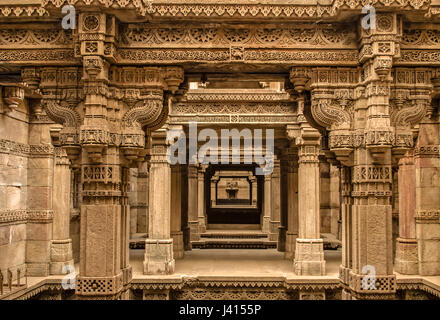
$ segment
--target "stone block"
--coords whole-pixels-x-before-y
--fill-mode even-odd
[[[16,242],[10,243],[6,245],[0,246],[0,268],[5,269],[11,266],[15,266],[20,265],[25,263],[25,249],[26,251],[25,241]]]
[[[28,207],[31,209],[43,209],[50,208],[51,206],[51,188],[47,187],[32,186],[28,186],[27,190],[28,198]]]
[[[7,186],[7,206],[5,206],[9,209],[18,209],[20,208],[21,198],[21,191],[19,186]]]
[[[43,241],[27,240],[26,243],[26,263],[48,263],[50,260],[50,241]]]
[[[28,241],[29,240],[51,240],[52,238],[52,223],[28,223],[27,226],[27,230],[26,232]]]
[[[13,242],[17,242],[26,240],[26,229],[27,225],[25,224],[16,224],[11,226],[11,241]]]

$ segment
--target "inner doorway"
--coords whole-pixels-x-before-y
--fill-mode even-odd
[[[207,219],[207,229],[216,230],[222,229],[257,230],[261,230],[262,209],[262,187],[264,182],[261,176],[255,174],[256,164],[232,164],[227,165],[215,164],[211,164],[207,169],[205,177],[205,204]]]

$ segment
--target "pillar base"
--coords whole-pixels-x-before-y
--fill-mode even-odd
[[[418,255],[419,259],[418,268],[418,273],[422,276],[436,276],[440,275],[440,239],[437,237],[440,233],[440,229],[439,216],[434,213],[433,216],[424,217],[424,216],[416,217],[416,234],[418,241]]]
[[[277,250],[280,252],[285,252],[286,250],[286,246],[287,228],[284,226],[280,226],[279,229],[279,234],[278,239]]]
[[[269,228],[270,226],[269,240],[272,241],[278,241],[279,232],[280,222],[278,221],[270,221]]]
[[[296,244],[296,240],[298,236],[298,234],[286,232],[286,249],[284,254],[284,258],[287,259],[294,259],[295,255]]]
[[[325,275],[325,265],[323,243],[323,239],[302,239],[296,238],[296,245],[294,265],[295,273],[298,275]]]
[[[49,267],[49,271],[51,275],[60,275],[65,274],[70,272],[70,269],[65,269],[65,266],[69,266],[74,267],[74,263],[72,253],[72,239],[66,239],[64,240],[52,240],[51,245],[50,254],[51,258],[51,262]]]
[[[184,257],[184,247],[183,236],[183,232],[179,231],[181,232],[173,232],[172,231],[171,236],[173,240],[173,255],[175,259],[180,259]]]
[[[199,223],[198,221],[189,221],[188,224],[188,226],[190,230],[190,241],[198,241],[200,240]]]
[[[75,292],[78,299],[119,299],[121,294],[123,290],[123,277],[122,273],[118,273],[120,274],[114,276],[108,277],[90,277],[78,276],[76,279]]]
[[[190,239],[190,228],[188,227],[184,227],[182,233],[183,233],[183,237],[184,249],[186,251],[191,251],[192,249],[192,247]]]
[[[203,217],[199,217],[198,228],[199,234],[207,232],[206,231],[206,225],[205,218]]]
[[[173,239],[146,239],[145,244],[144,269],[144,274],[171,274],[174,272],[175,262],[173,255]]]
[[[263,216],[262,223],[262,232],[269,234],[270,232],[270,217],[268,216]]]
[[[369,277],[365,274],[356,274],[351,270],[349,273],[349,285],[347,289],[351,300],[392,300],[396,298],[396,287],[397,287],[395,275],[376,275]]]
[[[396,250],[395,265],[394,267],[396,272],[403,274],[412,275],[418,274],[418,256],[417,239],[411,239],[397,238],[396,243]]]

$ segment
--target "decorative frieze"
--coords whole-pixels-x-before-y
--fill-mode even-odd
[[[7,224],[20,222],[25,223],[29,222],[40,223],[47,223],[53,221],[53,210],[42,210],[20,209],[0,209],[0,224]]]

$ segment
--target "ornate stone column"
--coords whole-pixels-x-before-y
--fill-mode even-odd
[[[418,249],[418,274],[425,276],[429,276],[440,275],[440,203],[440,175],[439,171],[440,167],[439,146],[439,128],[438,113],[436,112],[423,120],[420,124],[419,135],[414,154],[415,158],[416,196],[415,219],[416,219],[416,234]]]
[[[341,205],[342,227],[342,261],[339,270],[339,276],[343,285],[342,296],[342,300],[350,300],[349,286],[350,272],[353,266],[353,226],[352,207],[353,199],[351,196],[352,189],[351,180],[351,167],[341,166],[340,170],[341,184],[342,185],[341,192],[341,197],[342,201]]]
[[[303,122],[301,130],[301,135],[298,142],[299,147],[298,190],[298,214],[299,220],[298,237],[296,240],[296,244],[294,265],[296,274],[301,275],[325,275],[325,263],[324,256],[323,241],[320,237],[320,216],[319,169],[320,133]]]
[[[188,176],[188,226],[190,230],[190,241],[196,241],[200,240],[199,222],[198,215],[198,170],[197,165],[188,164],[187,168]]]
[[[166,130],[161,129],[152,133],[151,147],[149,195],[149,235],[145,243],[144,274],[169,274],[174,272],[175,261],[173,255],[173,240],[171,236],[170,226],[171,212],[171,171],[170,164],[168,163],[166,154],[168,145],[166,139]]]
[[[182,211],[181,213],[182,205],[181,203],[182,199],[182,190],[181,171],[181,167],[180,163],[175,165],[171,166],[171,236],[173,240],[173,251],[175,259],[183,258],[184,253],[183,236],[182,227]]]
[[[198,224],[199,234],[207,232],[206,231],[207,223],[206,219],[206,215],[205,208],[206,210],[205,201],[205,177],[206,165],[199,165],[198,169],[197,182],[198,185],[197,190],[197,204]]]
[[[182,163],[181,168],[181,200],[182,228],[184,247],[184,251],[188,251],[192,249],[190,238],[190,229],[188,225],[188,172],[188,168],[186,164],[184,166]]]
[[[332,221],[331,212],[331,208],[330,204],[331,200],[330,170],[330,163],[328,163],[325,156],[322,153],[319,157],[320,163],[319,162],[320,180],[320,188],[319,186],[320,194],[320,227],[322,233],[331,233],[331,225]]]
[[[399,162],[398,180],[399,200],[399,236],[396,244],[395,271],[404,274],[418,274],[418,258],[415,221],[416,193],[416,189],[415,184],[416,180],[413,151],[408,151],[404,157]]]
[[[280,163],[280,206],[281,210],[280,223],[278,241],[277,250],[281,252],[286,252],[286,241],[288,224],[287,219],[288,221],[288,189],[287,191],[288,183],[288,163],[287,156],[284,151]]]
[[[263,208],[262,227],[262,231],[265,233],[270,234],[270,223],[272,206],[271,203],[272,198],[271,187],[271,180],[272,176],[271,174],[267,174],[265,175],[264,176],[264,185],[263,190],[264,194],[263,201]]]
[[[62,269],[68,265],[72,267],[74,265],[72,253],[72,241],[69,234],[70,230],[70,190],[71,180],[70,162],[64,149],[60,147],[55,147],[55,165],[53,179],[53,201],[52,205],[54,213],[51,247],[51,253],[50,274],[56,274],[60,275],[71,271]]]
[[[136,199],[137,219],[136,217],[137,225],[137,233],[143,233],[147,234],[149,226],[148,221],[149,185],[149,170],[147,161],[143,161],[139,166],[138,169],[136,185],[136,191],[137,195]]]
[[[274,166],[273,171],[271,175],[271,184],[270,189],[271,207],[269,238],[270,241],[278,241],[279,232],[279,228],[281,224],[281,193],[280,182],[281,178],[280,167],[280,161],[275,156],[274,162]]]
[[[286,240],[286,246],[285,259],[293,259],[295,256],[296,239],[298,238],[298,163],[297,148],[289,148],[289,154],[287,170],[287,212],[287,227],[288,225]]]

